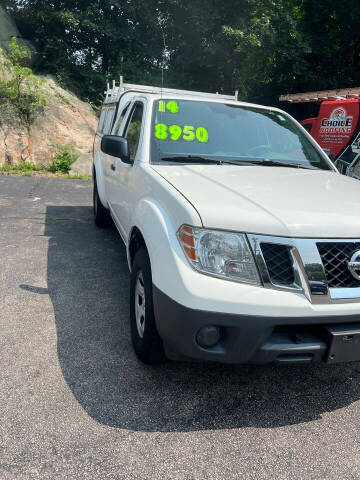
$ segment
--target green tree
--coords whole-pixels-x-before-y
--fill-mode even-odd
[[[85,97],[97,102],[104,89],[105,80],[124,74],[134,81],[149,80],[156,76],[158,58],[162,51],[161,34],[153,27],[157,22],[157,0],[130,1],[126,2],[115,0],[61,0],[57,1],[37,0],[23,0],[17,4],[7,7],[15,19],[22,35],[33,43],[38,53],[35,63],[37,71],[52,74],[64,85]]]
[[[297,27],[299,18],[298,8],[287,1],[275,1],[235,0],[231,2],[212,0],[205,2],[198,0],[174,1],[168,3],[168,20],[166,34],[170,57],[167,71],[170,82],[180,87],[229,92],[239,89],[241,98],[262,101],[274,101],[283,90],[296,88],[301,77],[306,76],[309,67],[306,56],[310,49],[307,41]]]
[[[34,66],[36,70],[54,75],[67,87],[96,103],[101,101],[106,80],[123,75],[130,82],[161,84],[161,66],[164,66],[164,84],[168,86],[230,93],[239,88],[241,99],[276,104],[280,93],[358,85],[360,81],[360,40],[357,25],[360,3],[354,0],[201,0],[5,0],[5,8],[13,16],[22,35],[34,44],[38,52]]]

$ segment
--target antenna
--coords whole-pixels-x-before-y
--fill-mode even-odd
[[[161,31],[163,42],[162,62],[161,63],[161,97],[164,84],[164,71],[166,56],[166,51],[167,49],[166,44],[165,33],[163,27],[164,22],[165,24],[165,18],[160,16],[159,21],[159,26]]]

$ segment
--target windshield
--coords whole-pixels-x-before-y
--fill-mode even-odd
[[[151,155],[152,161],[156,163],[170,160],[177,157],[186,164],[187,157],[191,155],[191,164],[196,163],[196,158],[204,157],[217,160],[232,160],[244,163],[248,162],[265,164],[270,166],[276,163],[268,160],[312,168],[331,170],[329,164],[323,159],[304,134],[290,118],[281,113],[258,108],[211,102],[165,99],[154,102]]]

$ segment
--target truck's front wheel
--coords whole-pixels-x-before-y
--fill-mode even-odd
[[[150,364],[158,363],[165,360],[163,344],[156,327],[153,307],[151,267],[149,257],[145,249],[141,248],[136,253],[133,263],[131,276],[130,295],[130,320],[132,340],[135,351],[140,360],[145,363]]]

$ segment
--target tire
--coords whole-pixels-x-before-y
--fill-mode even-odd
[[[146,364],[153,364],[165,362],[166,358],[164,352],[163,343],[157,331],[153,307],[151,266],[148,254],[144,248],[140,248],[135,255],[132,267],[130,289],[130,322],[132,342],[135,351],[139,359]]]
[[[93,204],[94,220],[96,225],[100,228],[107,228],[112,225],[112,221],[111,216],[109,210],[105,208],[101,202],[98,192],[97,185],[97,181],[95,176],[94,180],[93,193]]]

